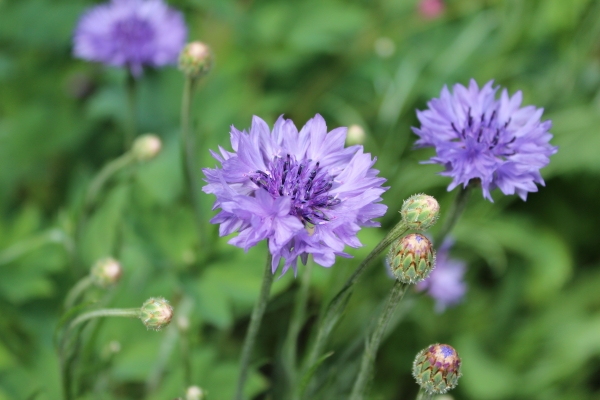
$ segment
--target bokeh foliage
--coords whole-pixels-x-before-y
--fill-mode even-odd
[[[350,251],[354,260],[341,259],[332,269],[317,268],[313,276],[309,316],[300,343],[303,350],[321,304],[330,298],[358,263],[397,220],[401,200],[418,191],[432,194],[446,210],[455,193],[446,193],[447,179],[436,175],[440,167],[418,164],[431,155],[430,150],[411,151],[415,113],[446,84],[465,83],[472,77],[483,83],[492,79],[512,92],[522,89],[525,103],[544,107],[560,150],[542,172],[547,184],[525,202],[493,192],[495,204],[486,203],[476,192],[455,231],[455,256],[469,261],[466,301],[440,315],[434,313],[432,300],[420,294],[408,295],[380,351],[371,399],[412,399],[418,391],[410,375],[412,359],[421,348],[438,341],[452,344],[463,358],[464,375],[453,395],[456,399],[594,399],[600,397],[600,273],[596,230],[600,223],[595,207],[600,191],[600,3],[593,0],[447,0],[444,14],[430,21],[418,14],[415,0],[342,1],[328,0],[286,1],[176,0],[171,3],[185,12],[191,35],[212,45],[217,65],[201,86],[194,109],[197,150],[202,166],[214,165],[207,148],[228,147],[229,127],[247,128],[254,113],[271,123],[282,113],[300,125],[319,111],[332,127],[357,123],[367,130],[366,149],[378,157],[377,165],[390,187],[383,200],[390,207],[380,229],[366,229],[360,234],[365,248]],[[60,398],[58,362],[51,342],[66,292],[85,271],[72,269],[74,221],[87,185],[102,165],[121,154],[125,106],[124,72],[86,63],[71,57],[71,33],[80,13],[94,2],[65,0],[0,0],[0,389],[0,399]],[[183,77],[173,68],[146,71],[139,87],[138,119],[141,131],[157,132],[166,144],[158,159],[121,174],[102,197],[77,250],[86,265],[110,253],[123,261],[125,279],[110,292],[92,291],[87,299],[117,307],[135,307],[154,294],[167,297],[189,317],[193,383],[207,389],[212,400],[231,398],[236,375],[238,355],[252,305],[257,297],[265,251],[264,245],[245,253],[214,237],[215,248],[209,258],[197,245],[191,209],[185,202],[178,147],[179,111]],[[90,399],[165,399],[182,395],[185,385],[176,329],[148,333],[138,320],[107,320],[97,325],[80,360],[80,381]],[[392,284],[382,266],[374,268],[358,286],[328,349],[336,351],[318,373],[320,388],[314,398],[343,399],[354,378],[365,334]],[[286,395],[280,352],[298,284],[289,273],[276,282],[263,327],[249,393],[277,399]],[[388,54],[376,54],[374,44],[394,43]],[[211,199],[206,196],[202,205],[209,216]]]

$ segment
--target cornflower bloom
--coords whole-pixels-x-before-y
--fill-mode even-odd
[[[545,185],[539,170],[549,163],[549,156],[557,152],[557,148],[548,144],[552,136],[548,131],[551,127],[551,121],[540,122],[543,110],[532,106],[520,107],[523,94],[519,91],[510,98],[507,91],[503,89],[500,98],[496,99],[497,87],[493,87],[493,80],[480,89],[475,81],[471,80],[468,88],[456,83],[452,94],[445,86],[439,98],[432,99],[428,104],[428,110],[416,112],[422,127],[412,129],[419,137],[415,147],[434,147],[437,154],[425,163],[442,164],[446,170],[440,173],[453,179],[448,187],[449,191],[462,184],[465,188],[472,179],[480,182],[484,198],[493,201],[490,191],[498,187],[504,194],[517,194],[525,201],[529,192],[537,192],[536,183]]]
[[[183,17],[181,13],[169,7],[161,0],[112,0],[111,2],[93,7],[84,14],[80,19],[74,34],[74,55],[81,59],[100,62],[112,66],[127,66],[134,76],[139,76],[142,72],[144,66],[158,67],[177,63],[178,57],[185,43],[187,31]]]
[[[271,271],[276,271],[281,259],[285,259],[282,275],[291,267],[296,271],[298,256],[305,264],[310,253],[316,263],[329,268],[334,262],[335,256],[350,257],[344,250],[345,246],[358,247],[362,245],[356,235],[362,226],[380,226],[373,219],[383,215],[388,207],[379,203],[383,192],[388,189],[381,186],[385,181],[372,166],[375,160],[358,145],[344,148],[347,128],[336,128],[328,133],[324,119],[318,113],[299,132],[292,121],[279,117],[271,133],[267,123],[255,116],[249,132],[231,129],[232,153],[220,147],[220,154],[212,152],[222,168],[204,169],[208,184],[203,188],[204,192],[217,195],[214,209],[222,209],[210,222],[220,224],[220,236],[240,232],[228,242],[246,250],[266,238],[273,258]]]
[[[448,307],[460,303],[465,295],[467,287],[463,279],[466,268],[466,264],[464,261],[450,258],[449,252],[453,244],[452,240],[446,239],[442,245],[436,252],[436,266],[425,280],[421,281],[416,285],[416,290],[421,291],[426,290],[428,295],[432,297],[435,301],[435,311],[439,313],[443,312]]]

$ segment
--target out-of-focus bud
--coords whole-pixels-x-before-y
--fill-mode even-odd
[[[154,158],[159,154],[162,147],[162,143],[159,137],[153,134],[147,134],[139,136],[133,143],[132,151],[133,155],[137,161],[142,162],[150,160]]]
[[[420,0],[418,6],[418,11],[421,16],[426,19],[434,19],[440,16],[444,13],[445,9],[445,5],[443,0]]]
[[[419,352],[413,364],[413,375],[420,386],[429,394],[442,394],[457,386],[458,380],[461,375],[460,367],[461,361],[455,349],[449,345],[443,344],[434,344]]]
[[[375,52],[379,57],[384,58],[388,58],[392,56],[396,51],[396,47],[394,42],[391,38],[387,37],[380,37],[375,40],[374,44],[374,48]]]
[[[186,400],[203,400],[205,397],[205,393],[200,387],[196,386],[190,386],[186,391]]]
[[[396,278],[400,281],[407,284],[414,284],[426,278],[435,266],[435,253],[431,241],[426,237],[420,234],[409,234],[398,240],[392,244],[387,260]]]
[[[433,226],[438,220],[440,207],[439,204],[435,198],[431,196],[423,194],[416,194],[405,200],[400,212],[403,220],[407,227],[412,230],[426,230]]]
[[[208,73],[212,67],[213,63],[213,56],[211,50],[207,44],[198,41],[194,41],[187,44],[179,55],[179,69],[186,75],[191,78],[198,78]]]
[[[140,318],[146,327],[157,331],[168,325],[173,317],[173,309],[167,300],[161,297],[149,298],[141,307]]]
[[[365,137],[365,131],[360,125],[354,124],[348,127],[347,135],[346,139],[346,143],[348,146],[355,145],[359,145],[364,143]]]
[[[94,284],[103,288],[106,288],[118,282],[122,274],[122,267],[118,261],[110,257],[106,257],[97,261],[92,267],[90,276]]]
[[[190,324],[189,318],[183,315],[181,315],[176,319],[178,329],[182,332],[186,332],[189,330]]]

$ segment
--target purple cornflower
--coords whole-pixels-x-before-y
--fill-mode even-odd
[[[493,87],[493,80],[480,89],[475,81],[471,80],[468,88],[456,83],[453,94],[444,86],[439,99],[432,99],[428,104],[429,109],[416,112],[422,127],[412,129],[420,137],[416,143],[416,147],[435,147],[437,154],[426,163],[442,164],[445,168],[441,175],[454,178],[448,188],[449,191],[462,184],[464,188],[472,180],[480,181],[484,197],[493,202],[490,191],[497,187],[505,194],[517,194],[525,201],[528,192],[537,192],[536,183],[545,184],[538,170],[549,164],[549,156],[557,152],[557,148],[548,144],[552,136],[548,131],[551,127],[551,121],[540,121],[543,110],[532,106],[520,107],[523,95],[520,91],[509,98],[507,90],[503,89],[499,100],[495,99],[498,87]]]
[[[466,264],[463,260],[450,259],[449,252],[453,244],[448,238],[436,252],[436,266],[425,280],[417,283],[416,288],[418,291],[427,290],[427,293],[436,301],[435,308],[436,312],[441,313],[448,307],[460,303],[466,292],[466,285],[463,279],[466,268]]]
[[[263,120],[254,116],[249,133],[231,127],[231,143],[234,152],[229,152],[220,147],[220,154],[210,152],[221,164],[222,168],[204,169],[208,184],[203,188],[204,192],[215,194],[217,198],[214,207],[222,209],[210,222],[220,224],[220,236],[240,232],[228,242],[246,250],[267,238],[269,249],[273,256],[272,271],[276,271],[281,258],[285,259],[282,274],[291,267],[296,271],[297,257],[305,264],[310,253],[315,262],[326,267],[333,265],[336,256],[351,257],[343,251],[345,246],[358,247],[362,245],[356,235],[362,226],[380,226],[373,219],[383,215],[388,207],[379,203],[381,194],[388,189],[381,186],[385,181],[372,166],[375,161],[360,145],[344,148],[347,128],[336,128],[328,133],[324,119],[318,114],[298,132],[292,121],[279,117],[272,131]]]
[[[181,13],[169,7],[161,0],[112,0],[111,2],[93,7],[82,16],[74,33],[74,55],[79,58],[91,61],[95,61],[114,66],[127,66],[135,77],[142,73],[143,66],[157,67],[176,63],[180,52],[185,44],[187,29]]]

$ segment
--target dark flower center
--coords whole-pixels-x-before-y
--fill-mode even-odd
[[[143,49],[147,46],[154,37],[154,30],[148,22],[142,19],[135,17],[131,17],[122,20],[115,23],[112,33],[113,39],[117,45],[121,52],[129,56],[133,57],[137,54],[143,53]]]
[[[466,147],[472,155],[484,151],[489,151],[497,156],[508,157],[514,155],[515,151],[509,146],[517,140],[515,136],[511,136],[506,133],[507,128],[511,122],[511,118],[505,124],[500,124],[498,120],[496,111],[494,110],[489,117],[484,114],[479,118],[474,118],[471,113],[471,108],[469,108],[467,122],[460,132],[452,121],[451,125],[453,130],[458,136],[457,140],[466,142]]]
[[[290,214],[298,217],[302,222],[315,225],[324,223],[331,220],[324,211],[338,205],[341,201],[337,198],[328,194],[333,185],[333,178],[319,167],[319,162],[314,163],[309,160],[299,162],[288,154],[285,158],[275,157],[269,164],[267,171],[256,171],[250,176],[250,180],[261,188],[269,192],[273,198],[287,196],[291,198],[291,204]]]

